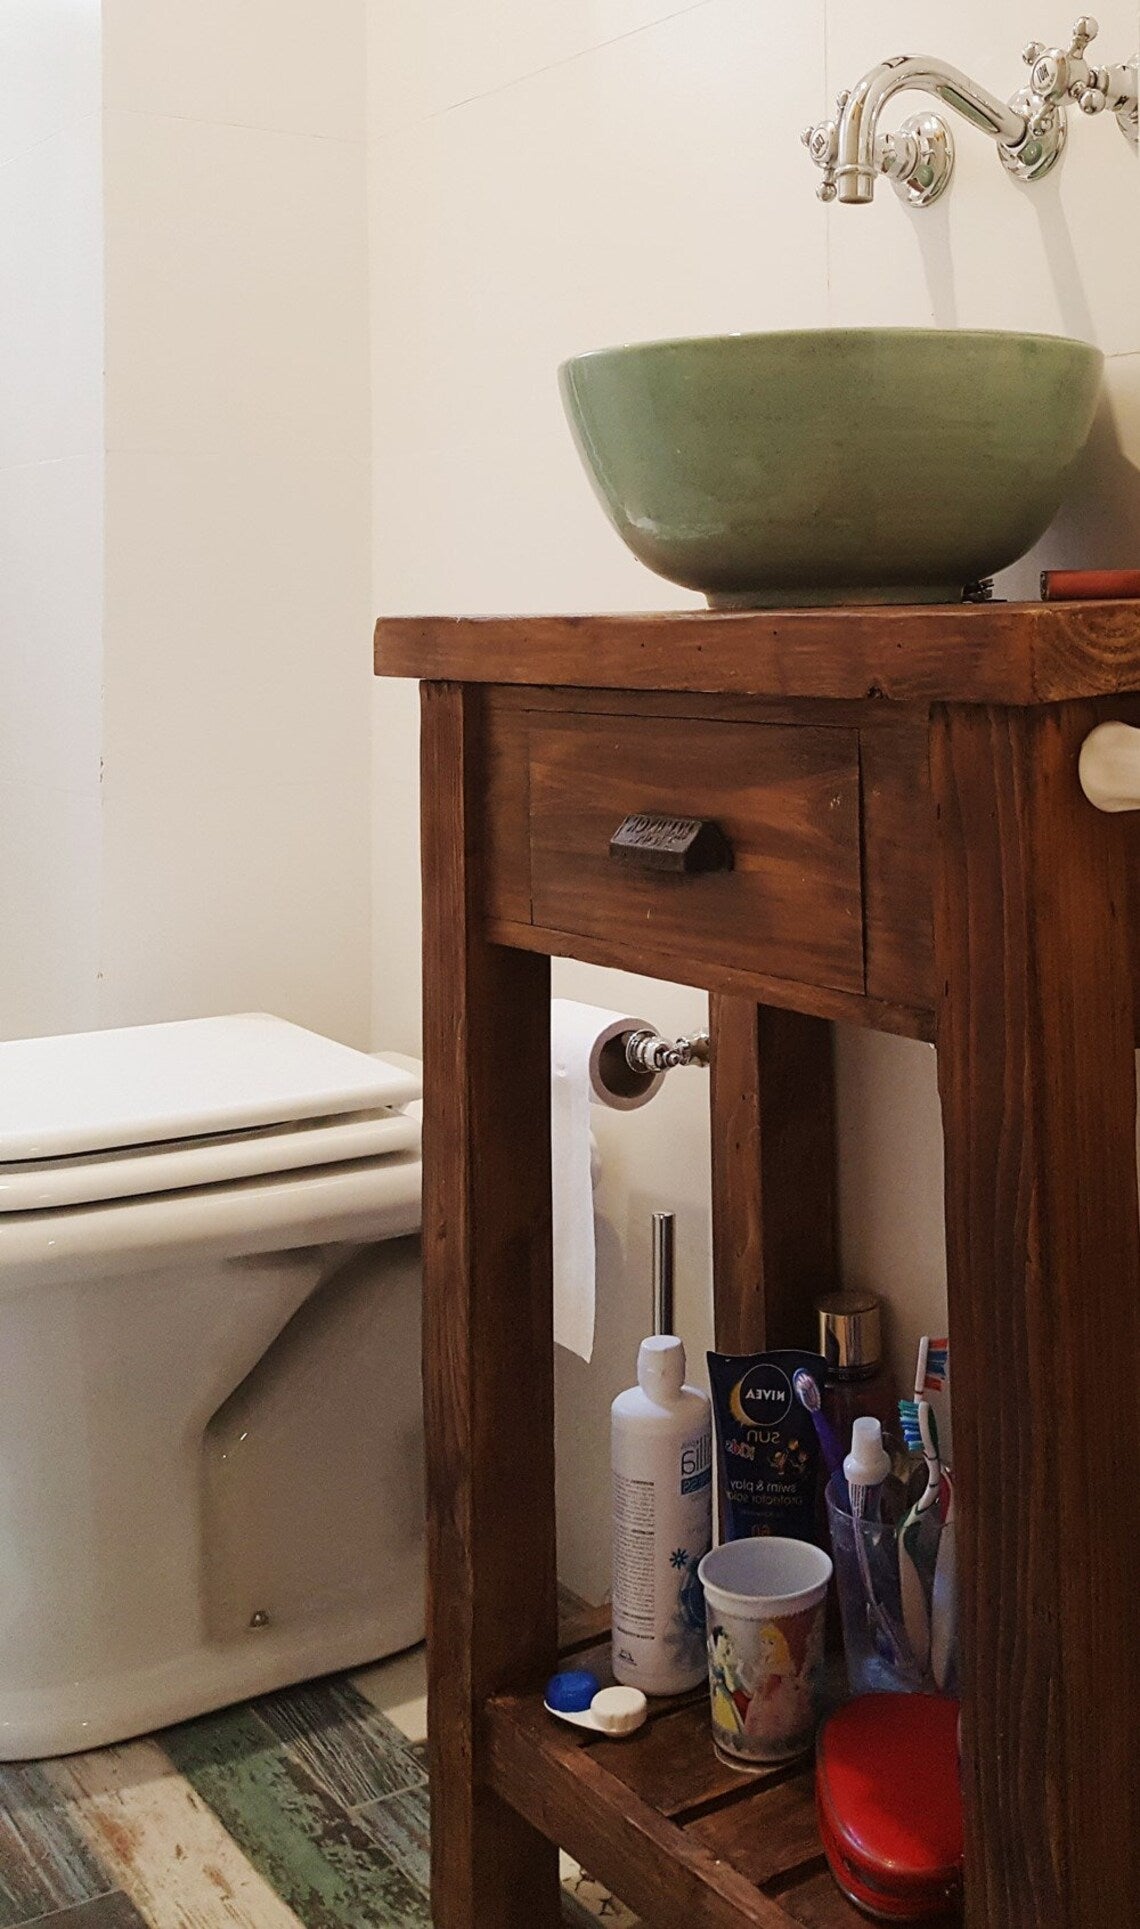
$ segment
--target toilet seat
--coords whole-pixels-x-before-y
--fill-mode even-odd
[[[0,1215],[94,1204],[398,1155],[419,1149],[420,1124],[401,1109],[419,1098],[420,1085],[414,1074],[263,1013],[233,1016],[0,1044]]]

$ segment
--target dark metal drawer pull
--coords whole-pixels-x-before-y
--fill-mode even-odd
[[[610,839],[610,858],[621,864],[639,870],[678,875],[727,871],[733,868],[732,847],[717,823],[713,821],[642,813],[627,816]]]

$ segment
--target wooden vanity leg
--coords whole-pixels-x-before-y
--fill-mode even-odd
[[[1140,1400],[1140,1261],[1135,1148],[1136,1101],[1124,846],[1120,823],[1088,806],[1077,784],[1077,751],[1097,717],[1087,705],[1030,710],[945,709],[932,722],[932,780],[938,815],[939,875],[936,897],[939,1068],[946,1143],[946,1195],[962,1592],[969,1929],[1101,1929],[1140,1921]]]
[[[479,692],[454,684],[423,686],[423,845],[425,933],[424,1345],[429,1517],[429,1741],[432,1817],[432,1904],[435,1929],[555,1929],[560,1911],[557,1850],[484,1785],[482,1711],[491,1693],[510,1686],[538,1687],[556,1665],[557,1645],[549,1135],[549,960],[485,943],[478,911],[481,795]]]
[[[713,1222],[716,1339],[718,1347],[731,1353],[818,1343],[812,1309],[813,1296],[837,1286],[834,1087],[832,1035],[829,1023],[734,996],[714,995],[710,999]]]

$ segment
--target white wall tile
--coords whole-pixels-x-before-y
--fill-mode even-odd
[[[112,455],[107,462],[108,549],[104,752],[107,796],[104,939],[104,1018],[113,1023],[258,1005],[365,1043],[369,1035],[370,664],[368,469],[364,460]]]
[[[24,781],[0,784],[0,901],[4,908],[4,944],[0,975],[0,1037],[36,1036],[89,1027],[96,1022],[100,864],[99,841],[99,794],[96,780],[70,790]]]
[[[84,117],[99,112],[101,86],[100,53],[101,0],[4,0],[0,8],[0,165]]]
[[[207,454],[269,452],[367,454],[367,283],[362,152],[354,144],[116,111],[106,116],[107,411],[110,448]]]
[[[1105,366],[1104,388],[1094,431],[1073,478],[1062,510],[1033,552],[998,579],[998,592],[1012,598],[1037,598],[1042,569],[1074,567],[1135,568],[1140,551],[1140,355],[1110,357]]]
[[[370,56],[369,67],[371,131],[377,135],[485,94],[677,14],[707,8],[717,0],[577,0],[570,6],[563,0],[427,0],[419,6],[400,5],[398,0],[368,0]]]
[[[759,114],[757,80],[768,58],[766,25],[750,0],[719,0],[378,144],[371,153],[376,476],[376,592],[381,609],[487,609],[673,606],[694,600],[652,576],[627,555],[593,498],[564,423],[556,385],[557,364],[570,353],[616,340],[785,324],[824,316],[825,232],[778,190],[772,164],[785,150],[798,156],[799,104],[780,89]],[[797,52],[796,69],[822,76],[819,26],[807,22]]]
[[[422,1053],[422,1023],[419,963],[420,913],[419,789],[419,687],[414,681],[375,678],[371,712],[374,747],[371,785],[374,864],[372,926],[374,972],[373,1037],[376,1047]]]
[[[919,1335],[946,1332],[946,1257],[943,1224],[943,1152],[935,1051],[927,1044],[843,1026],[836,1031],[837,1106],[840,1204],[845,1282],[850,1288],[878,1292],[890,1308],[885,1339],[900,1391],[910,1390]]]
[[[365,0],[220,0],[103,0],[106,94],[108,106],[239,125],[303,132],[344,139],[364,137],[364,89]]]
[[[102,471],[97,456],[0,469],[0,769],[8,786],[47,786],[79,792],[98,780],[100,744],[102,556]]]
[[[0,771],[0,899],[4,906],[4,943],[0,961],[0,1036],[33,1035],[91,1022],[96,992],[99,856],[98,790],[102,311],[99,101],[99,9],[93,0],[6,0],[0,11]]]
[[[181,781],[191,789],[203,784],[327,784],[355,823],[369,811],[371,644],[367,462],[355,459],[111,454],[107,463],[107,579],[105,752],[110,769],[129,769],[132,782]]]
[[[188,784],[180,771],[166,782],[156,776],[137,781],[109,764],[104,787],[105,833],[102,964],[99,1024],[116,1025],[261,1008],[360,1046],[369,1041],[368,900],[369,830],[366,811],[349,811],[335,782],[289,786]]]
[[[102,234],[100,134],[98,115],[91,115],[12,158],[0,170],[0,466],[97,453],[102,442]]]

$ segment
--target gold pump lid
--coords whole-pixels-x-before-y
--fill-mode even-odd
[[[882,1357],[882,1320],[880,1299],[872,1293],[849,1291],[828,1294],[815,1301],[819,1320],[819,1349],[826,1359],[829,1371],[843,1377],[867,1377],[880,1365]]]

